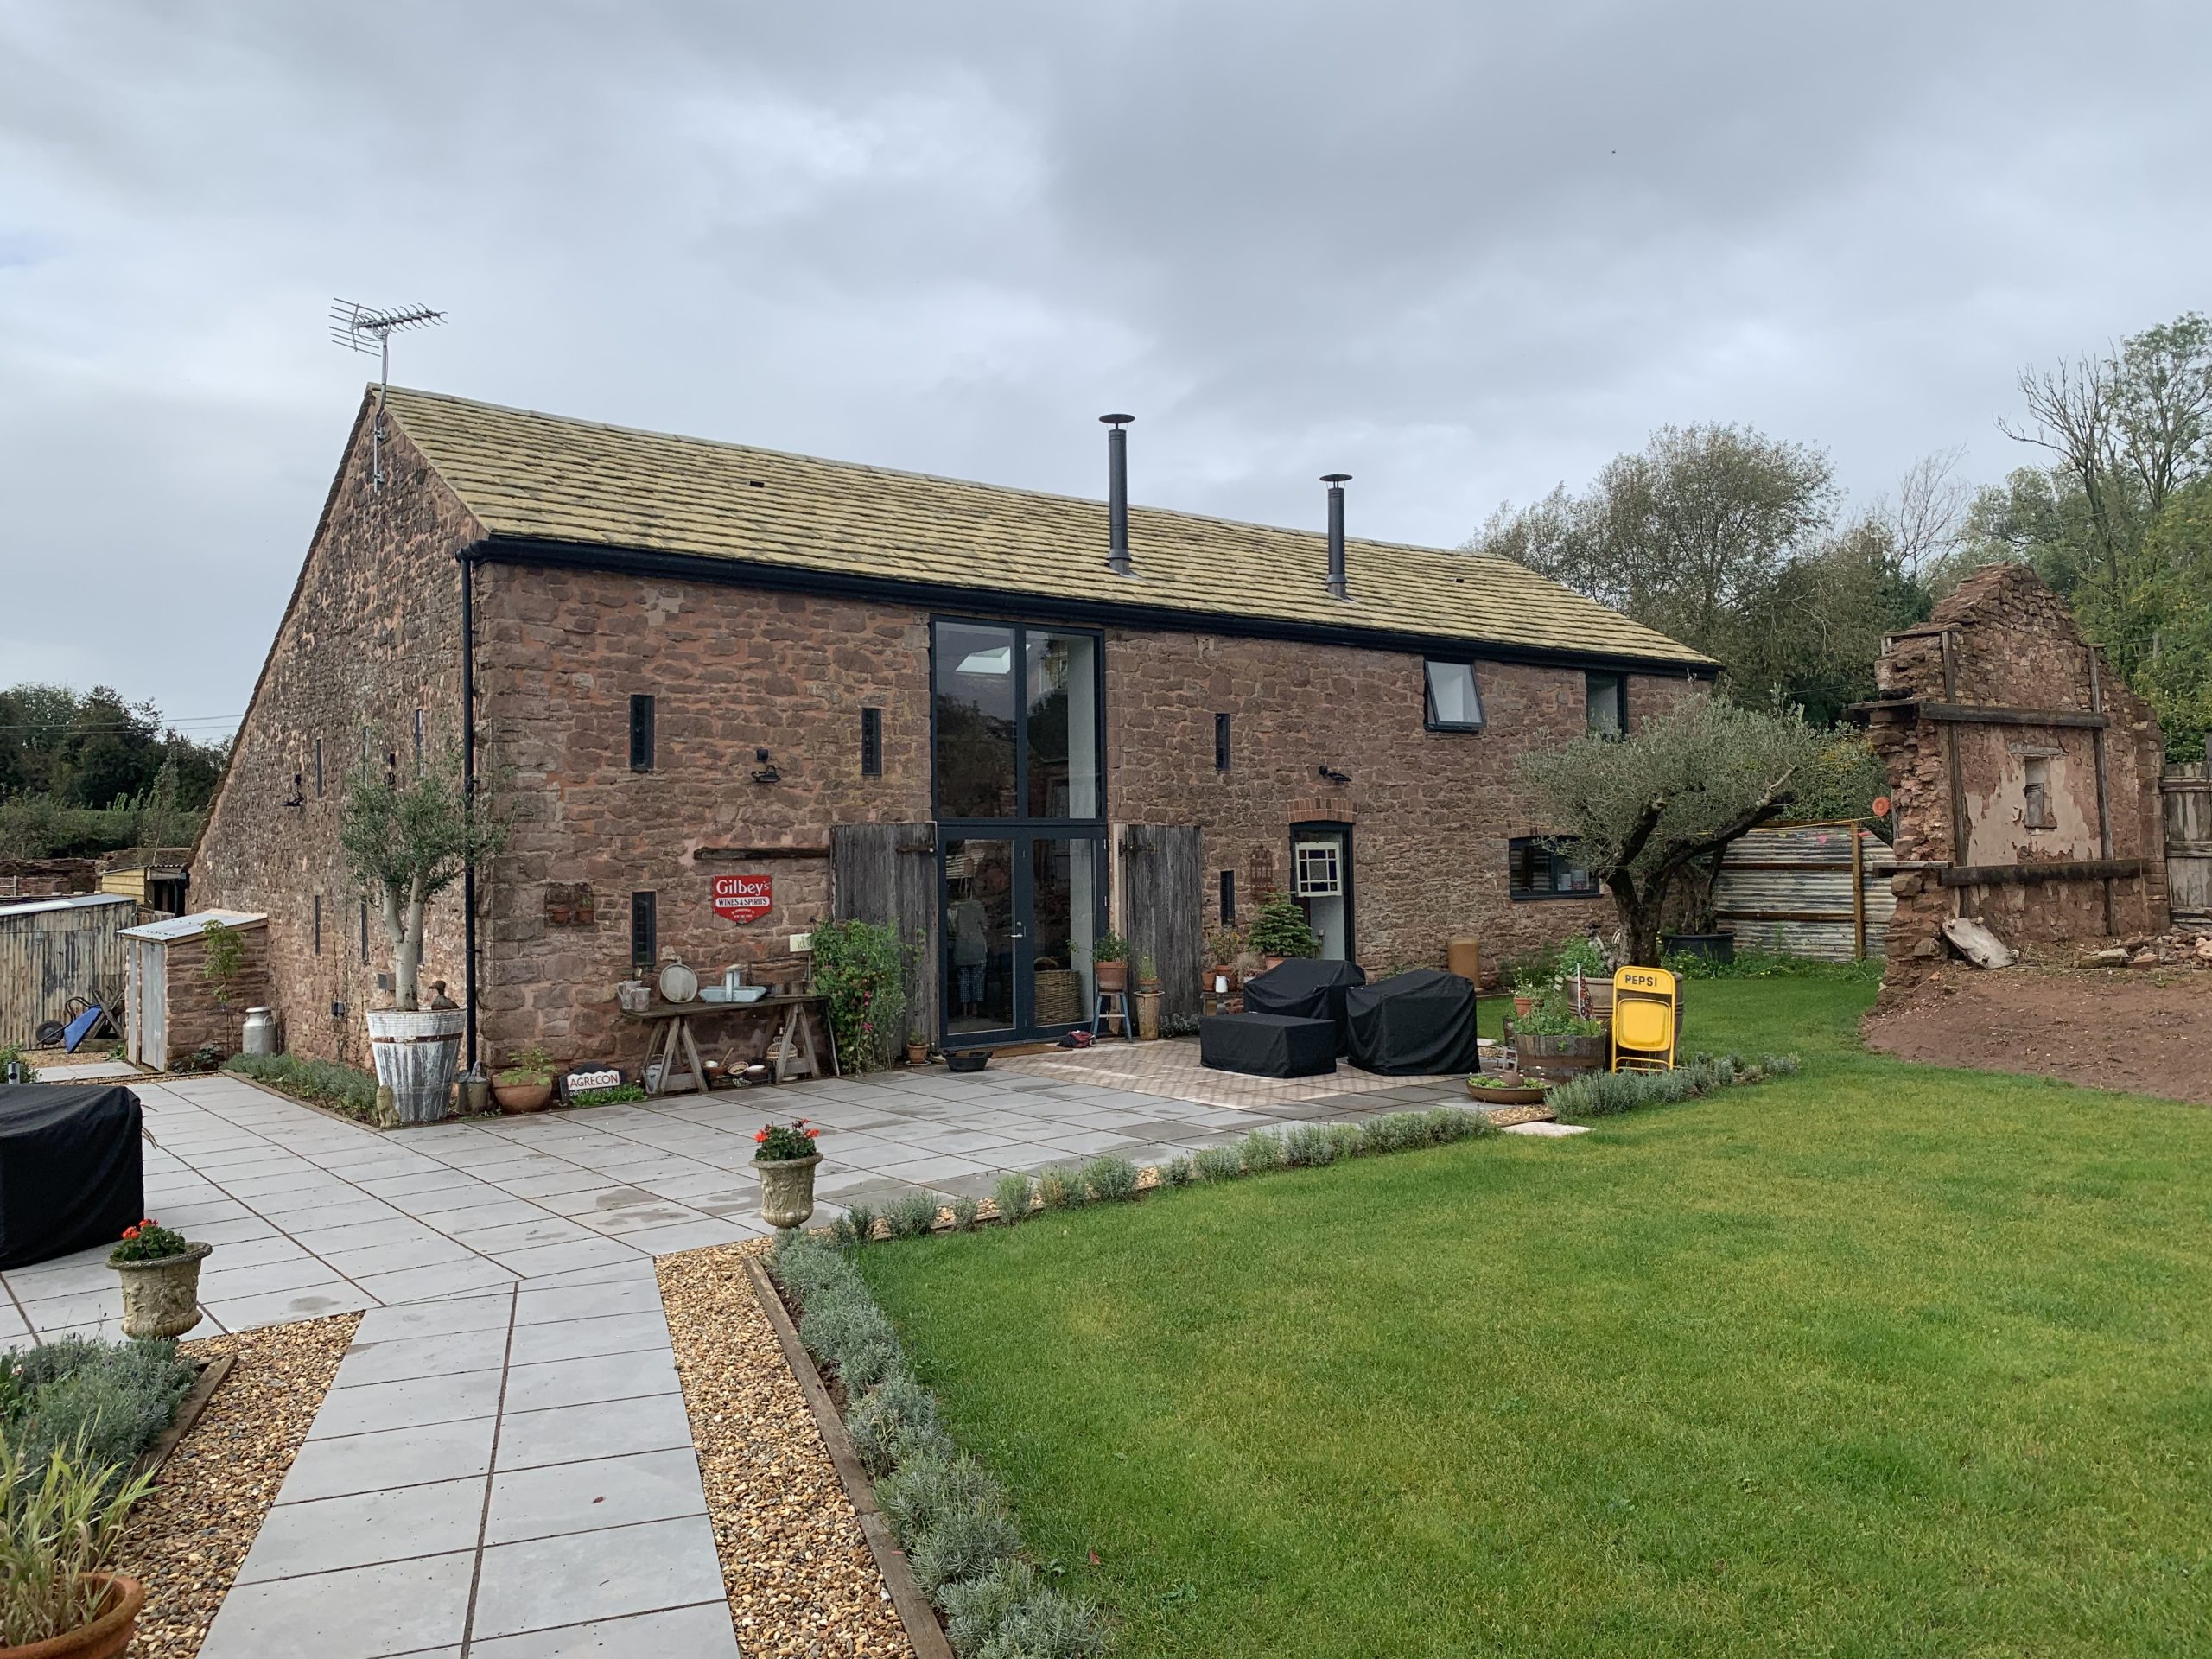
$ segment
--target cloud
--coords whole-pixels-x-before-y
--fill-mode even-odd
[[[1829,448],[1854,491],[1880,491],[1918,454],[1963,442],[1981,477],[2018,462],[1991,423],[2013,404],[2012,373],[2204,303],[2208,188],[2196,168],[2212,120],[2186,80],[2140,68],[2203,58],[2212,14],[2146,3],[2106,7],[2088,52],[2074,12],[2041,5],[1482,4],[1128,3],[1108,10],[956,0],[934,7],[683,3],[323,6],[86,2],[0,15],[0,673],[101,677],[185,714],[240,710],[334,467],[365,365],[323,339],[329,296],[445,306],[452,323],[397,343],[399,379],[566,413],[1049,488],[1098,493],[1098,411],[1129,408],[1140,498],[1252,519],[1318,523],[1322,471],[1351,471],[1354,525],[1379,536],[1455,543],[1498,503],[1581,479],[1662,423],[1737,419]]]

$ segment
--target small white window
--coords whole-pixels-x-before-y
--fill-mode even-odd
[[[1341,897],[1343,889],[1340,858],[1341,843],[1334,840],[1298,842],[1294,846],[1294,896],[1300,898],[1323,898]]]
[[[1480,730],[1484,724],[1484,717],[1472,663],[1429,659],[1426,661],[1426,726],[1432,730]]]

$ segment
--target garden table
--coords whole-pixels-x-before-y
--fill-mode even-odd
[[[827,998],[818,994],[776,993],[747,1003],[668,1002],[656,1000],[643,1009],[623,1009],[624,1017],[648,1024],[649,1029],[639,1079],[649,1097],[671,1093],[681,1054],[690,1091],[704,1093],[708,1087],[703,1065],[691,1028],[693,1021],[708,1017],[782,1013],[782,1027],[767,1051],[772,1080],[779,1084],[798,1077],[822,1075],[820,1058],[806,1015],[810,1008],[820,1008],[827,1027]],[[833,1038],[830,1056],[830,1075],[841,1075]],[[659,1050],[658,1074],[652,1071],[656,1049]],[[662,1030],[650,1030],[653,1022],[660,1022]]]

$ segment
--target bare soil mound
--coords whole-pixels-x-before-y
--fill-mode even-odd
[[[2212,1105],[2212,973],[2152,969],[2066,969],[2026,965],[1986,971],[1955,963],[1933,971],[1900,1000],[1868,1014],[1863,1028],[1869,1047],[1907,1060],[2037,1076]]]

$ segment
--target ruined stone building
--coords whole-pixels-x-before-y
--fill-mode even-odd
[[[1265,890],[1294,894],[1332,953],[1374,964],[1440,960],[1449,937],[1475,932],[1492,959],[1578,932],[1610,906],[1512,785],[1516,758],[1592,729],[1619,730],[1711,683],[1713,661],[1506,560],[1331,534],[1287,530],[1058,496],[594,424],[392,388],[372,480],[373,397],[364,403],[194,857],[193,901],[266,914],[272,994],[296,1049],[356,1058],[385,954],[379,925],[345,869],[337,832],[349,777],[435,765],[467,745],[518,816],[511,847],[479,875],[479,927],[472,955],[455,893],[435,908],[423,970],[466,1001],[494,1062],[537,1040],[566,1061],[626,1049],[617,984],[674,951],[709,979],[735,963],[762,978],[803,976],[809,931],[842,915],[897,920],[918,952],[912,993],[919,1034],[972,1046],[1048,1036],[1089,1019],[1090,945],[1110,925],[1157,960],[1170,1001],[1195,1014],[1203,926],[1245,920]]]
[[[1895,809],[1897,908],[1890,926],[1889,957],[1894,970],[1942,959],[1943,923],[1954,917],[1978,918],[2012,947],[2158,931],[2167,925],[2167,890],[2159,798],[2163,739],[2151,709],[2115,678],[2059,599],[2025,566],[2004,563],[1981,568],[1938,605],[1928,624],[1891,636],[1877,664],[1878,699],[1862,706],[1871,740],[1887,764]]]

